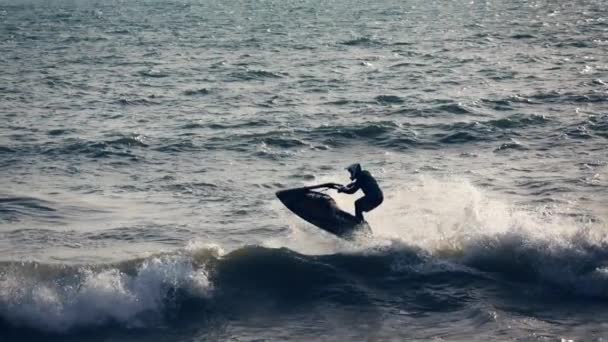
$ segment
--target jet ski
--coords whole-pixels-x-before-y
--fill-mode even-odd
[[[324,192],[314,191],[317,189],[329,189],[336,188],[340,185],[333,183],[326,183],[318,185],[284,190],[276,192],[276,196],[285,206],[299,217],[321,229],[338,236],[342,238],[352,238],[355,233],[371,234],[371,229],[366,221],[360,222],[351,214],[340,209],[337,205],[334,199]]]

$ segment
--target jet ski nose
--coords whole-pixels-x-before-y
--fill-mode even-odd
[[[282,191],[277,191],[275,194],[278,199],[282,201],[283,201],[286,196],[286,192],[289,190],[280,190]]]
[[[275,194],[280,201],[285,204],[290,203],[302,197],[300,196],[305,192],[300,189],[287,189],[289,190],[285,190],[277,191]]]

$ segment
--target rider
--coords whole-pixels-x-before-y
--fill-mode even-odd
[[[345,168],[350,172],[350,178],[353,182],[345,186],[338,187],[337,189],[339,193],[355,194],[360,188],[363,192],[364,196],[355,201],[355,216],[360,223],[364,220],[363,216],[363,212],[368,212],[377,207],[383,202],[383,194],[377,182],[374,178],[368,171],[362,170],[361,165],[356,163]]]

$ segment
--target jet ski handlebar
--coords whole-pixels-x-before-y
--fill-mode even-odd
[[[342,187],[342,185],[335,183],[323,183],[323,184],[312,186],[302,188],[302,189],[309,190],[317,189],[322,188],[326,188],[337,189]]]

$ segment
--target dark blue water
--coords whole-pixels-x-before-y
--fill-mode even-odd
[[[605,308],[608,296],[608,13],[604,1],[376,1],[193,1],[0,0],[0,340],[123,341],[286,341],[519,340],[523,341],[600,340],[608,338]],[[387,197],[382,206],[366,216],[374,235],[347,242],[322,232],[293,216],[273,196],[279,189],[323,182],[347,183],[346,166],[357,161],[376,176]],[[355,197],[329,192],[345,210],[352,212]]]

